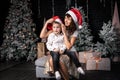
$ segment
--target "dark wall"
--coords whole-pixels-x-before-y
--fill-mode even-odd
[[[61,17],[63,19],[65,12],[65,0],[54,0],[54,4],[53,4],[52,5],[52,0],[31,0],[33,13],[33,17],[34,21],[36,24],[37,25],[36,30],[37,35],[39,36],[40,33],[43,26],[44,20],[45,19],[46,20],[50,18],[55,15],[57,15]],[[54,5],[54,13],[53,12],[52,8],[53,6]]]
[[[100,39],[98,33],[99,35],[99,30],[102,28],[103,22],[109,22],[107,21],[111,20],[111,13],[112,15],[111,10],[111,0],[105,0],[105,2],[100,2],[100,0],[89,0],[88,4],[89,2],[88,13],[90,14],[88,14],[90,29],[92,29],[92,33],[94,37],[94,42],[98,42],[97,41],[101,42],[103,40]]]
[[[39,36],[41,30],[43,26],[44,19],[46,18],[47,19],[51,17],[52,15],[52,5],[51,1],[53,0],[31,0],[32,6],[31,7],[33,12],[33,16],[34,22],[35,22],[37,27],[36,28],[36,34]]]

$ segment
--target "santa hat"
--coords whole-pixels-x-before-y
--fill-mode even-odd
[[[53,16],[53,20],[56,22],[60,23],[61,25],[62,22],[60,18],[58,17],[60,16]]]
[[[76,25],[76,27],[77,25],[80,30],[82,27],[82,16],[79,10],[75,8],[73,8],[71,9],[65,13],[68,14],[72,17],[72,18],[74,22]]]
[[[60,23],[61,25],[62,22],[60,18],[58,17],[60,16],[54,16],[52,17],[54,21]],[[50,22],[47,26],[48,31],[49,30],[52,30],[52,24]]]

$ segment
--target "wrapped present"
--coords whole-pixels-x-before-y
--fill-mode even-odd
[[[90,60],[93,56],[93,53],[90,51],[86,51],[82,52],[79,52],[79,61],[82,63],[86,63],[89,58]]]
[[[120,62],[120,56],[114,56],[112,59],[113,62]]]
[[[86,70],[103,70],[110,71],[111,69],[111,62],[109,58],[93,58],[88,60],[87,61],[86,66]]]
[[[37,43],[37,58],[40,58],[45,55],[47,51],[46,46],[44,42],[41,42]]]

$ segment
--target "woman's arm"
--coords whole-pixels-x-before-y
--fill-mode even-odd
[[[64,34],[64,38],[65,44],[68,50],[71,49],[71,48],[75,42],[76,41],[76,37],[71,37],[70,40],[68,38],[66,34]]]
[[[66,47],[68,50],[72,47],[76,40],[76,37],[71,37],[70,40],[68,38],[66,29],[64,25],[62,25],[62,31],[64,35],[64,40]],[[70,35],[69,34],[69,36],[70,36]]]
[[[47,38],[48,36],[52,31],[53,30],[47,31],[47,27],[48,23],[52,23],[53,21],[53,19],[51,18],[47,20],[44,25],[42,29],[39,37],[42,38]]]

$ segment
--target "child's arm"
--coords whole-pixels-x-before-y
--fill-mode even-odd
[[[60,54],[64,53],[66,49],[66,46],[63,44],[60,49]]]

